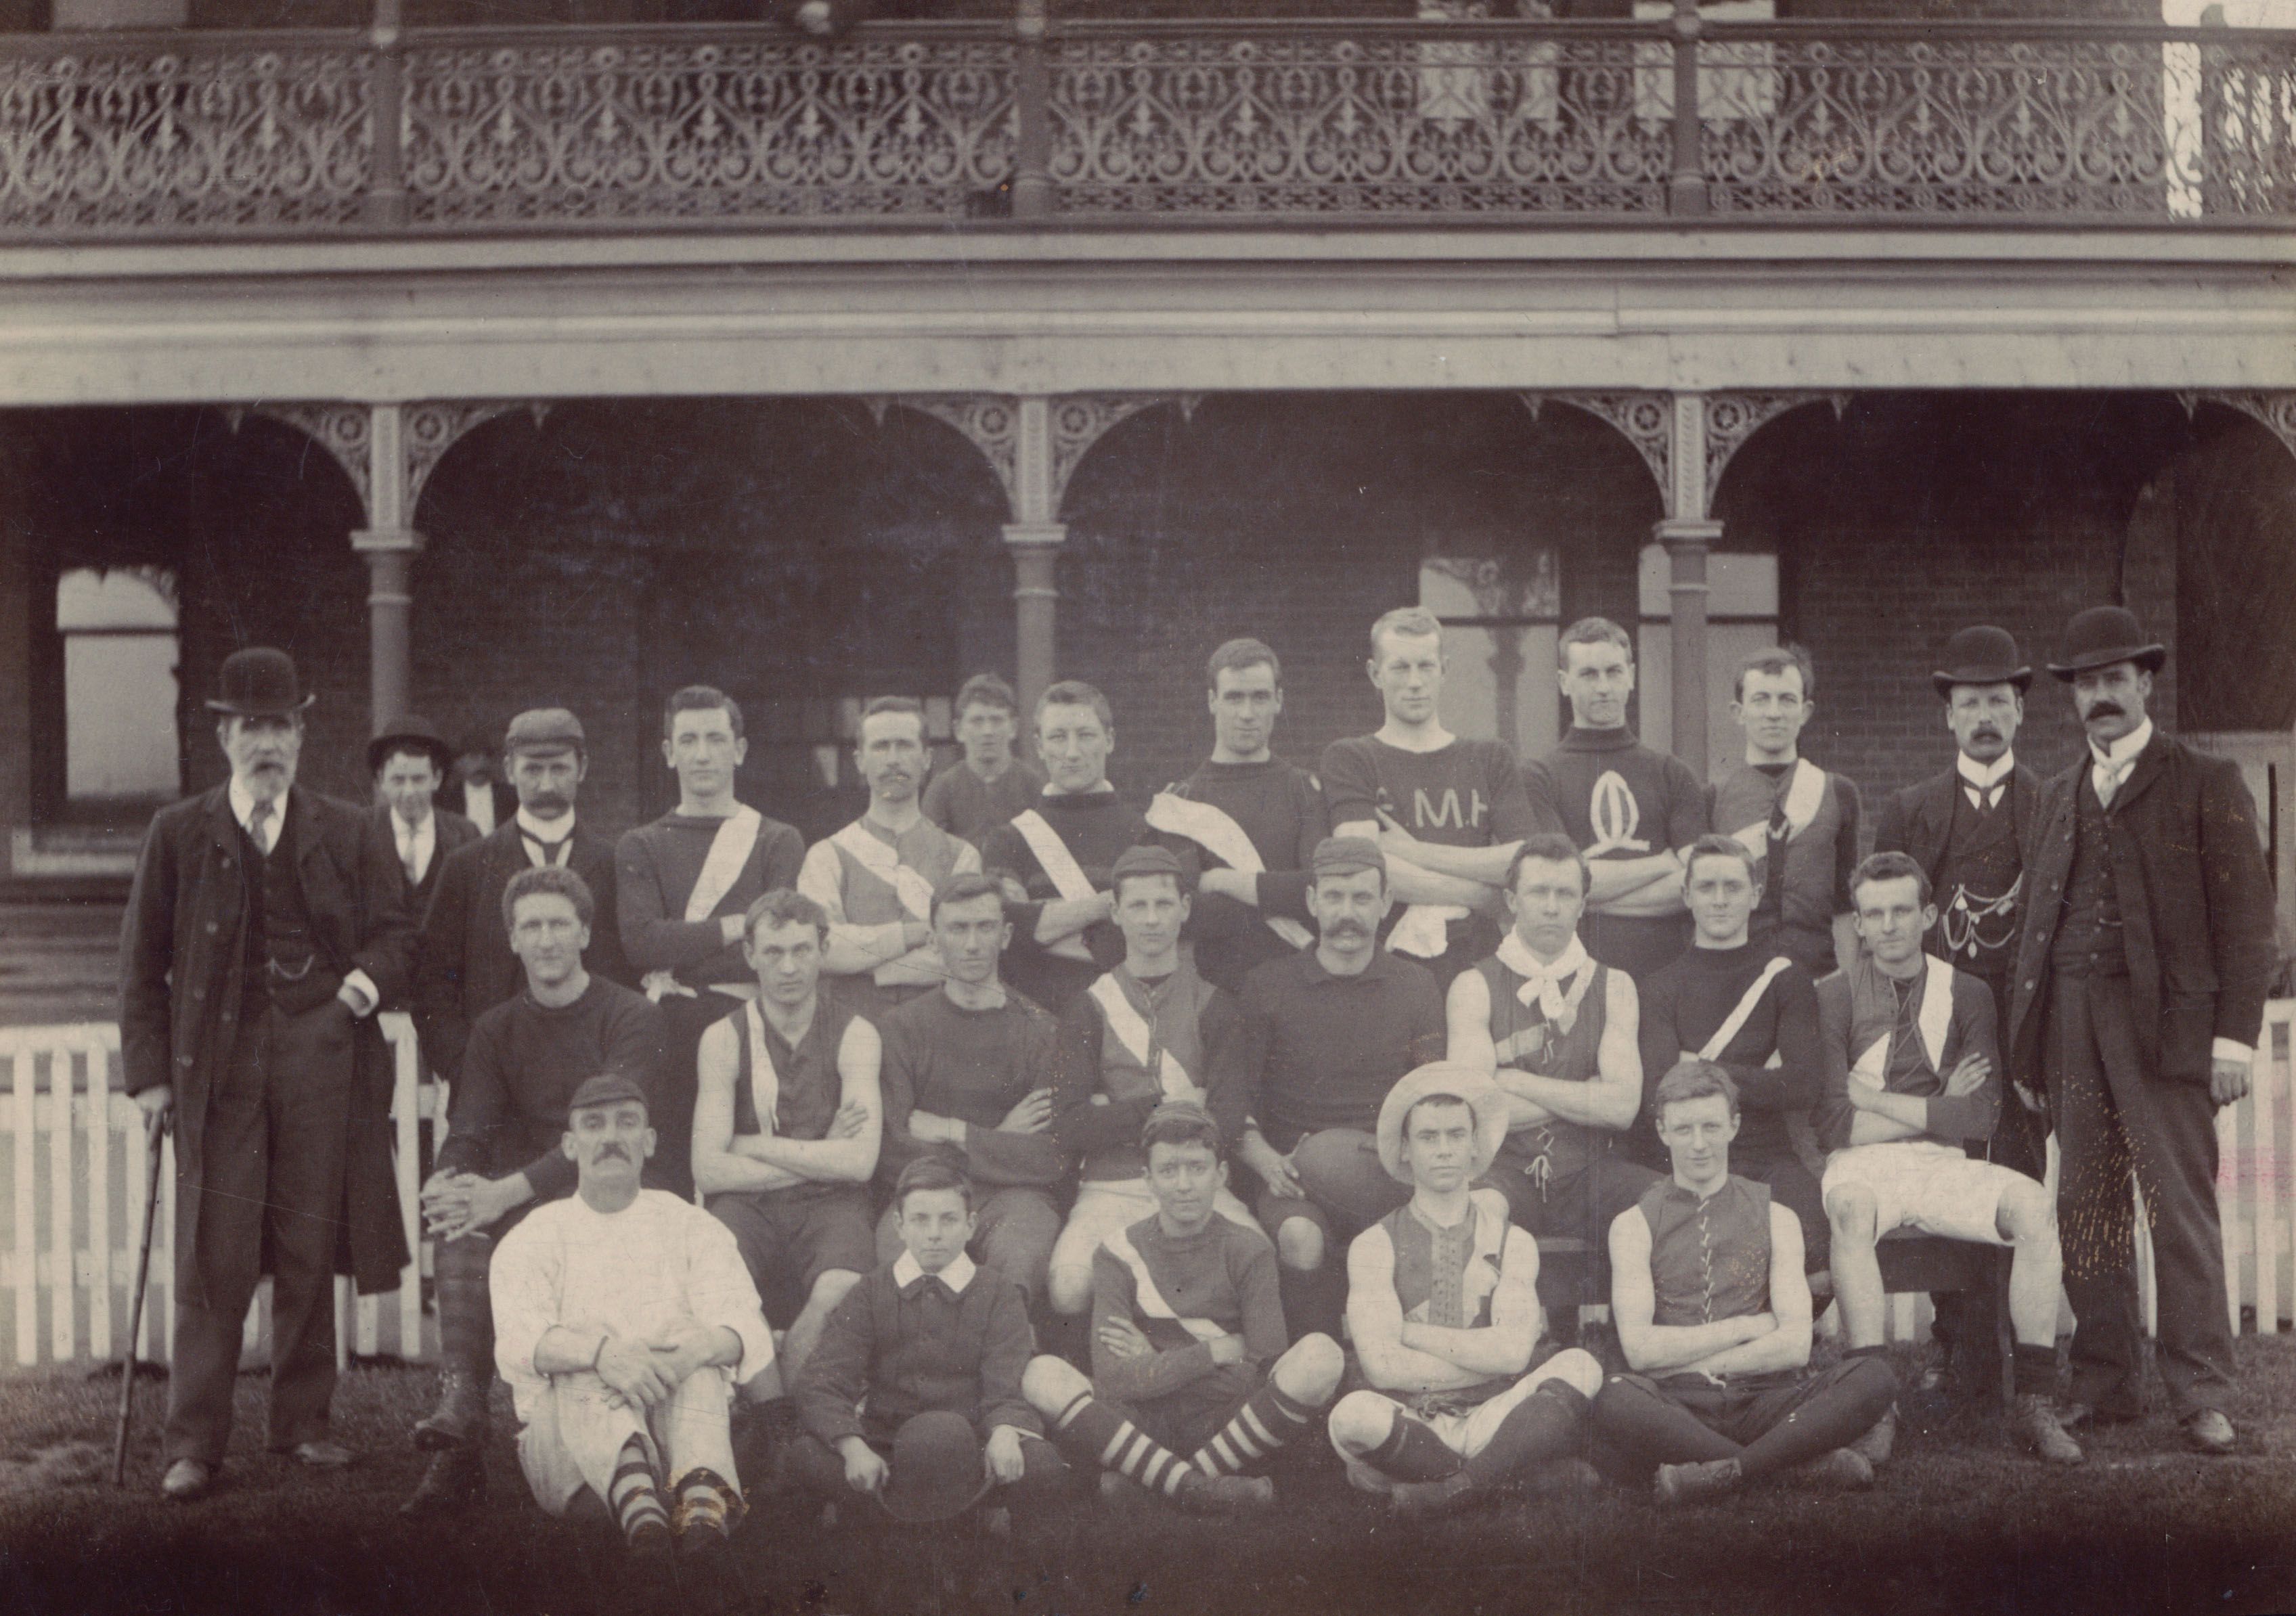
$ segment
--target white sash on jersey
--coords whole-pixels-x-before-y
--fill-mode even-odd
[[[1087,992],[1103,1010],[1110,1032],[1137,1064],[1146,1069],[1152,1031],[1111,973],[1102,975]],[[1204,1092],[1168,1049],[1160,1049],[1156,1077],[1167,1099],[1203,1103]]]
[[[1246,833],[1228,813],[1216,805],[1163,792],[1154,796],[1144,818],[1157,830],[1186,837],[1241,873],[1255,877],[1266,871],[1264,862]],[[1306,926],[1289,916],[1266,916],[1267,926],[1294,949],[1305,949],[1316,941]]]
[[[1389,950],[1423,959],[1439,958],[1448,947],[1447,925],[1451,920],[1466,918],[1472,911],[1462,905],[1416,903],[1406,906],[1388,937]]]
[[[1951,1025],[1951,989],[1954,972],[1949,963],[1932,956],[1926,956],[1922,1006],[1917,1016],[1917,1030],[1931,1067],[1941,1078],[1948,1076],[1944,1064],[1946,1041]],[[1852,1070],[1871,1078],[1876,1084],[1885,1084],[1890,1054],[1890,1035],[1884,1034],[1858,1056]]]
[[[1825,772],[1805,758],[1798,758],[1780,802],[1786,821],[1786,841],[1793,840],[1808,826],[1822,804]],[[1758,857],[1767,853],[1768,837],[1768,818],[1730,833]]]
[[[1030,808],[1013,818],[1010,824],[1017,830],[1062,899],[1071,902],[1090,899],[1096,892],[1069,848],[1038,811]],[[1073,934],[1046,946],[1047,951],[1075,960],[1090,963],[1093,958],[1081,935]]]
[[[734,886],[753,851],[763,823],[762,814],[747,805],[737,805],[734,813],[722,823],[714,837],[701,869],[686,902],[683,918],[689,923],[706,921]]]
[[[1165,1298],[1138,1251],[1132,1245],[1126,1230],[1119,1229],[1104,1237],[1102,1247],[1123,1262],[1132,1272],[1136,1285],[1136,1302],[1141,1312],[1149,1318],[1173,1320],[1200,1341],[1210,1342],[1230,1333],[1210,1319],[1180,1316]]]
[[[1701,1060],[1719,1061],[1722,1050],[1737,1036],[1775,978],[1792,962],[1785,957],[1772,958],[1734,1008],[1698,1052]],[[1775,1048],[1766,1065],[1775,1068],[1783,1064],[1781,1055]]]
[[[770,1137],[776,1132],[778,1076],[765,1036],[765,1025],[761,1007],[753,1000],[746,1005],[742,1016],[750,1058],[750,1083],[752,1104],[758,1121],[760,1135]]]
[[[929,924],[933,894],[931,885],[920,872],[900,861],[898,852],[857,820],[848,824],[829,838],[832,844],[891,887],[911,918]]]

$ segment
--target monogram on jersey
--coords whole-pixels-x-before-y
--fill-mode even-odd
[[[1604,771],[1595,782],[1590,796],[1589,820],[1595,839],[1584,851],[1589,859],[1613,852],[1646,853],[1651,849],[1647,839],[1639,838],[1640,803],[1628,782],[1615,771]]]
[[[1449,828],[1463,830],[1481,829],[1488,804],[1479,790],[1471,788],[1464,807],[1456,787],[1444,789],[1439,804],[1431,801],[1426,789],[1414,788],[1413,830]],[[1389,795],[1382,789],[1381,796]]]

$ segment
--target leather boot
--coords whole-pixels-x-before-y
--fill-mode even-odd
[[[436,1452],[481,1445],[487,1434],[488,1396],[494,1379],[492,1318],[487,1277],[493,1242],[480,1234],[444,1243],[436,1248],[434,1262],[441,1347],[440,1399],[435,1410],[414,1426],[414,1443],[419,1450]]]
[[[486,1488],[482,1450],[473,1446],[437,1452],[430,1461],[415,1490],[400,1507],[400,1514],[411,1517],[425,1517],[450,1514],[483,1502]]]

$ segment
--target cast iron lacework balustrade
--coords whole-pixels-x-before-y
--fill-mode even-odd
[[[0,51],[0,226],[16,233],[211,231],[345,224],[360,217],[372,159],[371,78],[375,56],[358,36],[323,33],[252,37],[179,35],[18,37]]]
[[[1012,42],[988,32],[942,30],[925,39],[868,33],[832,45],[801,42],[782,30],[463,31],[418,37],[407,52],[406,186],[415,223],[668,222],[687,219],[985,212],[1010,174],[1013,156]]]
[[[1664,212],[1670,143],[1668,123],[1636,114],[1637,45],[1634,39],[1456,22],[1378,30],[1362,26],[1300,24],[1257,30],[1096,26],[1051,41],[1052,175],[1065,213],[1218,216],[1647,215]]]

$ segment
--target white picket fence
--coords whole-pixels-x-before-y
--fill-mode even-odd
[[[25,1367],[116,1357],[126,1326],[144,1200],[144,1135],[140,1108],[118,1089],[119,1032],[113,1024],[0,1029],[0,1206],[12,1212],[0,1231],[0,1337],[13,1336],[15,1363]],[[2250,1098],[2218,1114],[2220,1196],[2232,1324],[2273,1332],[2296,1302],[2296,1000],[2268,1005]],[[387,1014],[381,1020],[395,1059],[394,1119],[398,1191],[412,1261],[394,1294],[352,1299],[348,1280],[338,1280],[338,1355],[433,1357],[436,1334],[426,1334],[419,1280],[425,1263],[418,1229],[418,1127],[427,1118],[444,1137],[443,1097],[438,1086],[421,1081],[413,1025],[403,1014]],[[160,1199],[138,1356],[165,1363],[172,1340],[172,1144],[163,1146]],[[1888,1333],[1896,1341],[1925,1334],[1931,1311],[1926,1296],[1892,1296]],[[2148,1331],[2156,1321],[2150,1247],[2140,1220],[2137,1257],[2141,1302]],[[260,1334],[259,1306],[248,1320],[250,1343]]]
[[[0,1206],[12,1209],[0,1236],[0,1336],[12,1335],[15,1363],[24,1367],[115,1357],[127,1327],[147,1183],[146,1136],[140,1107],[119,1089],[119,1032],[115,1024],[0,1028]],[[418,1130],[422,1119],[444,1114],[436,1086],[421,1081],[414,1027],[404,1013],[380,1017],[395,1063],[394,1121],[398,1193],[409,1248],[416,1253],[394,1293],[354,1298],[348,1279],[337,1280],[338,1353],[427,1358],[420,1278],[423,1259],[418,1236]],[[168,1361],[173,1329],[172,1260],[175,1198],[172,1139],[162,1144],[160,1202],[137,1354],[148,1361]],[[250,1346],[263,1336],[260,1297],[247,1324]]]

